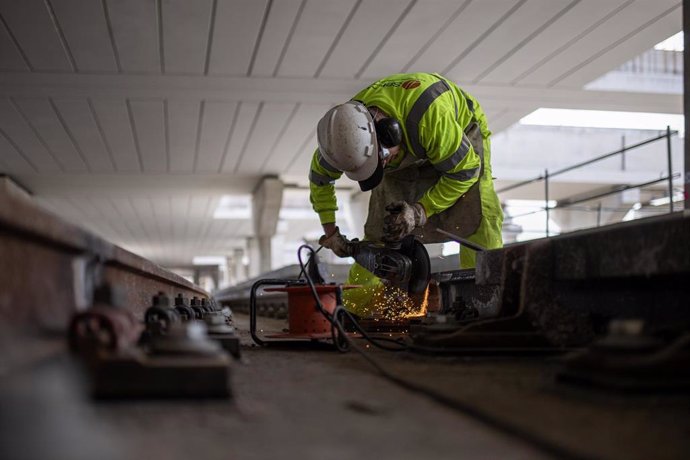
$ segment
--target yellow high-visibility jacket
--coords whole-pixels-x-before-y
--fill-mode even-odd
[[[401,152],[385,170],[396,169],[406,155],[413,155],[417,158],[427,160],[442,174],[437,183],[427,190],[419,201],[424,207],[428,217],[443,211],[453,205],[479,178],[481,160],[464,134],[465,130],[473,121],[478,123],[483,137],[486,141],[490,135],[485,116],[478,102],[451,81],[437,74],[423,73],[393,74],[375,82],[354,96],[353,100],[359,101],[368,106],[375,106],[401,123],[404,139]],[[342,174],[326,162],[317,149],[313,156],[310,168],[310,200],[322,224],[335,222],[337,206],[334,183]],[[491,193],[482,194],[482,212],[485,217],[501,216],[502,212],[491,182],[490,152],[485,149],[481,189],[486,181]]]

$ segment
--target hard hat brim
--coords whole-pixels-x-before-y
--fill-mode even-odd
[[[361,191],[365,192],[371,190],[380,184],[383,178],[384,174],[384,167],[382,161],[379,159],[377,166],[373,174],[367,179],[358,181]]]

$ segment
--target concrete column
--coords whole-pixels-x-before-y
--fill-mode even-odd
[[[267,176],[262,178],[254,192],[252,203],[254,232],[256,237],[255,244],[257,248],[258,268],[260,273],[272,270],[271,261],[271,238],[275,235],[278,222],[280,209],[282,204],[282,199],[284,184],[276,177]],[[255,256],[250,251],[250,259]],[[250,268],[254,262],[250,261]]]
[[[247,268],[247,277],[252,278],[259,276],[262,272],[260,265],[261,261],[261,258],[258,238],[247,238],[247,255],[249,260],[249,264]]]
[[[270,240],[271,246],[271,267],[274,269],[278,269],[285,265],[284,263],[285,249],[285,235],[281,234],[277,234]]]
[[[234,249],[233,255],[232,259],[233,265],[232,267],[235,279],[235,282],[239,284],[247,279],[247,273],[246,268],[243,261],[245,253],[244,249]]]
[[[259,266],[260,272],[264,273],[272,270],[272,249],[271,244],[272,236],[257,237],[258,244]]]
[[[232,271],[233,265],[232,256],[226,256],[224,265],[221,267],[222,277],[220,286],[223,286],[220,289],[234,285],[236,283]]]
[[[214,268],[209,269],[209,274],[213,282],[213,289],[214,291],[219,289],[220,283],[220,273],[219,266],[217,266]]]

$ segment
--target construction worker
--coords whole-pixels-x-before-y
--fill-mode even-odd
[[[342,174],[358,182],[362,191],[372,190],[365,230],[365,240],[395,242],[412,232],[424,243],[449,241],[435,230],[439,228],[468,239],[486,248],[502,247],[501,231],[503,216],[500,203],[494,190],[491,172],[489,130],[484,113],[477,100],[449,80],[437,74],[425,73],[393,74],[375,82],[346,102],[331,109],[318,122],[317,130],[318,148],[315,152],[310,167],[310,199],[314,210],[318,213],[324,232],[319,244],[330,249],[339,257],[351,256],[350,242],[338,229],[335,217],[337,206],[334,183]],[[363,289],[346,291],[346,307],[362,316],[371,313],[371,297],[381,285],[381,281],[362,267],[355,263],[350,271],[348,283],[364,285]],[[460,268],[475,267],[475,252],[463,247],[460,251]]]

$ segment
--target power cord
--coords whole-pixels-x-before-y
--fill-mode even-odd
[[[303,274],[310,288],[318,310],[331,323],[331,332],[333,341],[337,349],[342,352],[348,351],[349,347],[352,343],[349,339],[344,324],[344,319],[347,318],[354,328],[363,338],[376,347],[389,351],[406,351],[409,346],[397,340],[384,338],[373,338],[362,328],[352,314],[343,307],[342,294],[342,287],[338,286],[336,293],[336,307],[333,313],[328,312],[323,306],[313,281],[302,258],[302,251],[307,250],[312,254],[310,261],[314,260],[316,252],[311,246],[304,244],[298,248],[298,259],[301,269],[301,274]],[[385,345],[381,342],[394,343],[395,347]]]
[[[300,266],[301,270],[297,277],[298,281],[306,273],[308,273],[307,266],[311,263],[316,264],[316,255],[324,246],[321,245],[314,251],[312,247],[304,243],[298,250],[298,259],[300,258],[299,255],[301,251],[302,247],[309,247],[312,251],[312,257],[308,260],[306,264],[302,264],[300,259]]]
[[[412,346],[391,339],[379,338],[373,338],[366,333],[349,311],[343,307],[341,285],[336,292],[336,307],[332,315],[324,308],[312,279],[305,267],[301,254],[304,249],[310,251],[313,257],[317,252],[310,246],[305,244],[298,248],[298,260],[316,303],[318,309],[330,323],[333,342],[340,352],[348,352],[351,348],[360,355],[381,375],[386,379],[403,388],[426,397],[437,403],[478,419],[492,428],[514,435],[559,458],[581,460],[589,457],[570,451],[547,439],[530,432],[523,427],[503,420],[489,413],[469,404],[447,396],[440,392],[397,376],[386,369],[376,360],[352,341],[345,330],[342,318],[347,317],[363,338],[376,347],[389,351],[415,351],[419,352],[432,351],[426,347]],[[395,343],[400,347],[391,347],[381,344],[382,341]]]

